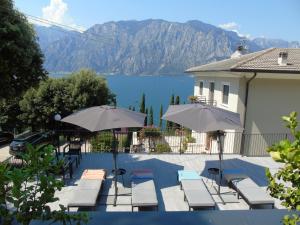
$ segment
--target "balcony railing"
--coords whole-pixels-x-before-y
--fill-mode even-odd
[[[217,101],[212,99],[207,99],[206,96],[201,95],[196,97],[198,98],[195,100],[195,103],[205,104],[206,105],[210,105],[217,106]]]

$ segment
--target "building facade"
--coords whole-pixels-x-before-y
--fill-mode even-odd
[[[274,48],[245,55],[237,54],[230,59],[225,60],[191,68],[186,71],[195,75],[194,95],[198,97],[198,101],[204,104],[211,104],[224,109],[239,113],[244,130],[243,133],[230,134],[231,138],[225,137],[224,150],[227,153],[236,153],[240,152],[249,155],[260,155],[267,154],[265,150],[267,146],[271,145],[275,142],[289,136],[288,131],[281,119],[282,116],[287,115],[293,111],[300,112],[300,49],[287,49]],[[197,141],[202,140],[203,145],[207,146],[213,151],[212,146],[215,144],[209,144],[209,134],[204,138],[198,138]]]

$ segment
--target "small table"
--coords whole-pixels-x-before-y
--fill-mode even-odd
[[[124,187],[124,180],[123,175],[126,174],[126,170],[123,168],[118,168],[116,172],[116,173],[117,176],[121,176],[122,178],[122,182]],[[114,179],[115,177],[115,169],[113,169],[112,172],[114,175]]]
[[[217,168],[208,168],[208,173],[209,177],[212,181],[211,185],[213,185],[213,184],[214,179],[216,183],[217,176],[219,175],[219,169]]]

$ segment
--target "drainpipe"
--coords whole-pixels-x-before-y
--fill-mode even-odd
[[[254,74],[246,83],[246,87],[245,100],[244,106],[245,104],[244,114],[243,125],[243,129],[241,143],[240,152],[243,157],[245,152],[245,151],[243,147],[245,142],[245,130],[246,126],[247,112],[248,101],[249,91],[249,87],[251,82],[257,75],[257,74],[255,71]]]

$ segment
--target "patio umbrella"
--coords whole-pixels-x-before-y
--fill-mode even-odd
[[[242,129],[240,118],[239,114],[216,107],[208,105],[198,104],[185,104],[183,105],[171,105],[163,116],[162,118],[169,121],[174,122],[197,132],[208,132],[215,131],[217,135],[218,146],[219,154],[219,172],[218,193],[220,196],[220,188],[222,168],[222,164],[223,148],[221,142],[221,138],[224,134],[224,130],[234,129],[232,130]]]
[[[62,119],[61,121],[79,126],[84,128],[92,132],[100,131],[105,130],[112,130],[114,139],[112,148],[113,152],[114,167],[115,177],[114,181],[115,187],[115,194],[114,205],[116,205],[117,195],[117,162],[116,157],[117,153],[115,141],[116,137],[115,136],[115,129],[117,128],[144,127],[144,120],[146,116],[145,114],[118,107],[104,105],[102,106],[96,106],[84,109],[76,112]]]

